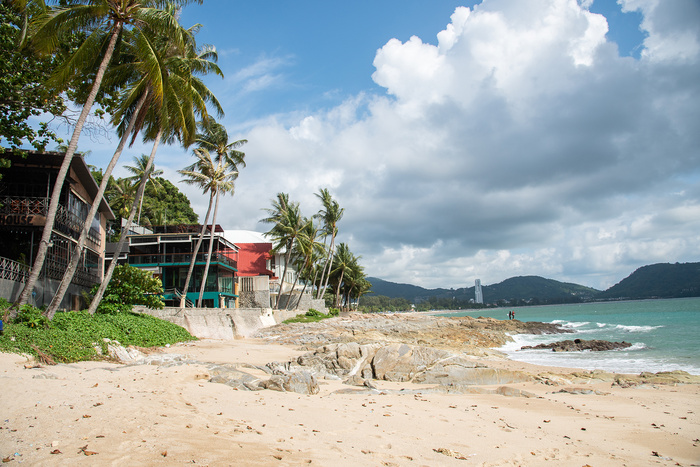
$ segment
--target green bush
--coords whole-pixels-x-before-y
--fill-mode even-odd
[[[314,309],[309,309],[306,313],[302,314],[298,314],[296,317],[285,320],[284,323],[300,323],[317,322],[337,315],[338,313],[334,315],[330,313],[326,314]]]
[[[72,362],[86,360],[95,360],[104,358],[95,350],[95,346],[104,350],[104,339],[116,340],[123,345],[133,345],[141,347],[162,346],[196,339],[183,328],[172,323],[148,315],[129,312],[111,314],[107,313],[91,315],[86,311],[58,312],[51,321],[44,320],[41,324],[35,323],[34,317],[42,314],[39,309],[27,310],[23,307],[17,318],[6,324],[4,335],[0,336],[0,351],[16,353],[24,353],[36,356],[43,354],[58,362]],[[8,305],[0,302],[0,307]]]
[[[116,267],[102,299],[97,309],[98,313],[112,314],[132,311],[133,305],[143,305],[155,309],[162,309],[164,305],[162,298],[163,289],[161,280],[152,276],[150,272],[124,264]],[[95,285],[91,291],[90,296],[94,296],[99,286]]]

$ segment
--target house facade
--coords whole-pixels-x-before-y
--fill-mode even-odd
[[[190,263],[202,225],[170,225],[155,227],[151,230],[133,229],[128,236],[128,251],[122,251],[119,256],[119,263],[126,262],[130,265],[150,272],[163,282],[165,306],[180,306],[183,291]],[[197,256],[193,273],[186,296],[186,306],[193,306],[197,301],[204,274],[210,241],[213,242],[211,259],[203,296],[203,306],[210,308],[235,308],[238,295],[236,280],[239,252],[237,246],[224,237],[224,232],[220,225],[216,225],[211,233],[209,229],[204,237]],[[110,261],[116,252],[115,248],[111,248]]]
[[[20,156],[7,150],[2,157],[10,161],[10,167],[0,169],[0,271],[0,296],[13,302],[22,291],[28,272],[34,261],[43,232],[50,200],[59,170],[64,158],[64,153],[28,151]],[[50,303],[67,268],[72,253],[99,187],[82,157],[76,154],[73,158],[59,198],[59,204],[43,269],[28,302],[38,307]],[[103,279],[107,221],[112,221],[115,217],[108,204],[103,200],[94,219],[90,220],[90,229],[77,271],[61,304],[61,309],[79,309],[85,306],[83,293]]]

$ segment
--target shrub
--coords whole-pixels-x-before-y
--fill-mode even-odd
[[[161,296],[163,292],[161,279],[156,278],[149,272],[125,264],[116,266],[111,280],[97,309],[98,313],[116,313],[132,311],[133,305],[143,305],[155,309],[162,309],[164,305]],[[98,284],[91,291],[91,297],[97,292]]]
[[[195,340],[185,329],[172,323],[148,315],[129,312],[110,314],[99,314],[91,315],[86,311],[58,312],[52,321],[45,321],[40,325],[34,322],[34,317],[41,316],[41,311],[31,306],[26,306],[31,309],[22,309],[17,319],[6,325],[4,335],[0,336],[0,351],[30,354],[36,356],[47,356],[57,362],[71,362],[104,358],[95,350],[94,346],[104,347],[103,339],[115,340],[124,345],[133,345],[143,347],[162,346],[179,342]]]

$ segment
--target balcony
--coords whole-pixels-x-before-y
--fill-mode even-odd
[[[5,196],[0,199],[0,215],[5,225],[24,225],[41,226],[45,225],[49,202],[49,198],[41,197],[25,197]],[[79,237],[85,221],[81,219],[73,213],[70,212],[63,206],[59,204],[54,223],[54,230],[69,236],[77,240]],[[91,227],[88,233],[87,240],[91,243],[93,247],[99,247],[100,243],[100,231]]]
[[[192,258],[192,253],[178,253],[174,254],[150,254],[134,255],[130,254],[128,258],[128,263],[134,266],[155,265],[160,266],[189,265]],[[228,267],[237,270],[237,261],[233,260],[222,254],[214,252],[211,257],[211,263],[217,263]],[[207,259],[208,253],[198,253],[196,259],[195,264],[205,264]]]

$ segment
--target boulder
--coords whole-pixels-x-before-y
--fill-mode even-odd
[[[613,342],[602,340],[590,340],[577,339],[573,340],[568,340],[560,341],[548,344],[541,344],[534,346],[524,346],[519,350],[544,349],[550,349],[555,352],[565,352],[589,350],[592,351],[602,351],[615,350],[632,347],[631,343],[623,342]]]

